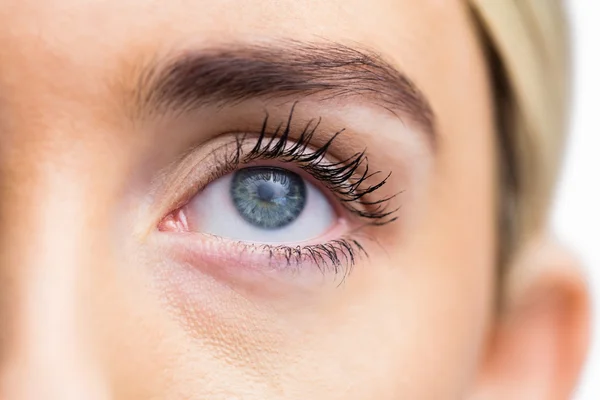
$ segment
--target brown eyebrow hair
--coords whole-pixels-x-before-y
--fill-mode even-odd
[[[270,44],[233,44],[183,53],[166,62],[147,65],[139,75],[135,96],[138,112],[174,110],[180,112],[212,104],[221,106],[240,103],[253,98],[315,97],[326,100],[330,99],[360,97],[399,116],[398,112],[416,123],[433,137],[434,129],[434,115],[428,101],[408,77],[399,71],[375,52],[330,42],[318,43],[308,43],[289,40]]]

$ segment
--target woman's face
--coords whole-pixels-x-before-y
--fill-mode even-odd
[[[461,1],[378,0],[283,1],[2,0],[0,8],[0,235],[1,398],[6,399],[455,399],[465,394],[477,370],[493,310],[495,270],[494,139],[491,96],[484,59],[468,9]]]

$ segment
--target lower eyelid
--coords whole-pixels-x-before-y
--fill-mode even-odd
[[[339,283],[350,273],[355,263],[368,256],[361,244],[350,237],[329,241],[317,246],[307,245],[292,247],[263,245],[234,241],[210,235],[185,232],[170,235],[162,244],[168,247],[168,253],[176,263],[189,266],[201,272],[224,280],[229,283],[237,281],[257,282],[263,284],[270,280],[301,286],[313,287],[326,281]],[[336,254],[334,259],[328,253],[335,249]],[[350,247],[351,253],[347,252]]]

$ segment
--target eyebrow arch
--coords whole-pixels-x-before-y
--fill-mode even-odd
[[[140,113],[160,112],[170,110],[177,112],[186,111],[213,104],[221,106],[238,104],[246,100],[257,98],[271,99],[295,96],[310,97],[325,100],[344,98],[357,98],[368,101],[389,111],[398,116],[402,115],[415,123],[435,140],[434,115],[427,99],[409,78],[373,51],[355,48],[332,42],[301,42],[290,40],[271,44],[250,44],[236,43],[219,47],[187,52],[161,63],[154,63],[143,67],[134,88],[135,108]]]

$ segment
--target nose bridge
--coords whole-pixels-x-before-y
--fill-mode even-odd
[[[69,176],[49,169],[41,173],[31,173],[26,181],[21,177],[4,175],[0,197],[0,268],[2,279],[0,291],[0,312],[3,330],[0,357],[0,399],[96,399],[102,392],[91,354],[91,345],[87,322],[91,311],[86,305],[87,276],[94,257],[92,246],[94,239],[88,228],[89,212],[85,206],[86,198],[83,188],[72,181]]]

